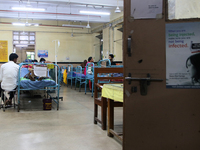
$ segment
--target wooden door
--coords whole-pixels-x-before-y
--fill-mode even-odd
[[[154,78],[163,79],[163,82],[152,82],[148,87],[147,96],[142,96],[140,92],[140,81],[133,81],[129,84],[128,80],[125,81],[124,92],[124,134],[123,149],[126,150],[178,150],[176,149],[185,150],[200,150],[200,106],[199,89],[166,89],[166,58],[165,35],[166,16],[165,9],[165,2],[164,0],[163,13],[163,19],[151,19],[133,20],[130,16],[130,12],[131,0],[124,0],[124,55],[124,74],[127,78],[131,74],[132,77],[145,78],[149,73],[153,79]],[[132,37],[131,50],[131,57],[128,56],[127,49],[128,49],[127,40],[130,35]]]

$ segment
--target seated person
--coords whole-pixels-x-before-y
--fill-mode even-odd
[[[94,61],[92,57],[90,57],[89,56],[88,61],[86,64],[84,72],[84,75],[86,75],[87,68],[86,67],[88,63],[93,63]],[[89,79],[89,86],[91,92],[92,90],[92,83]]]
[[[81,65],[82,68],[86,68],[85,67],[87,63],[87,60],[84,60],[84,61]]]
[[[40,63],[53,63],[49,61],[47,61],[43,58],[41,58],[40,61]]]
[[[12,53],[11,55],[10,53],[9,59],[10,61],[9,62],[2,65],[0,71],[0,80],[1,84],[0,91],[1,93],[2,90],[11,91],[15,90],[17,86],[18,75],[19,67],[16,63],[17,61],[18,55],[14,53]],[[15,92],[9,92],[10,96],[8,100],[5,101],[6,105],[12,105],[12,100],[14,96]],[[3,94],[2,96],[4,96]]]
[[[116,63],[112,60],[114,59],[114,55],[113,54],[109,54],[109,59],[111,63],[111,65],[116,65]],[[109,64],[110,63],[107,63],[107,67]]]
[[[94,61],[92,57],[90,57],[89,56],[88,61],[85,66],[84,73],[85,76],[86,74],[87,67],[86,69],[86,67],[88,63],[93,63]]]
[[[34,63],[38,63],[39,62],[35,59],[31,61]]]

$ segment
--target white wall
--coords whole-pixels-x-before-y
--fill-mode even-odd
[[[58,62],[81,62],[85,59],[87,59],[90,55],[91,57],[92,47],[92,34],[88,34],[88,30],[84,29],[73,29],[74,35],[74,37],[71,37],[72,30],[71,28],[55,27],[23,27],[8,25],[4,25],[0,24],[0,40],[4,40],[8,41],[8,54],[12,53],[13,51],[13,31],[29,31],[36,32],[36,45],[35,49],[36,53],[36,59],[38,59],[37,56],[37,51],[40,50],[48,50],[49,52],[49,58],[46,59],[50,61],[55,61],[55,47],[53,42],[52,41],[56,39],[59,39],[61,43],[58,54]],[[70,60],[65,60],[68,56]]]
[[[96,36],[100,35],[100,33],[96,33],[92,34],[92,49],[91,54],[94,58],[94,61],[97,62],[100,60],[100,46],[101,42],[100,44],[100,38],[99,40]]]
[[[74,34],[74,37],[71,37],[71,34],[61,33],[44,33],[36,32],[36,54],[38,50],[48,50],[49,54],[49,56],[47,59],[50,61],[55,61],[55,43],[51,41],[58,39],[59,41],[60,39],[60,46],[58,49],[58,55],[57,53],[58,58],[58,62],[81,62],[85,59],[86,59],[91,55],[92,35],[90,34]],[[69,60],[66,59],[69,58]]]
[[[123,50],[122,52],[123,48],[122,46],[123,42],[122,37],[122,32],[118,31],[117,29],[121,27],[121,26],[117,27],[113,27],[115,28],[111,27],[111,28],[109,27],[104,29],[103,32],[103,49],[104,59],[108,58],[109,54],[111,54],[111,53],[115,55],[115,56],[114,60],[117,61],[123,61]]]

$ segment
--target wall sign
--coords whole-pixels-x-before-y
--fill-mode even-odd
[[[8,41],[0,41],[0,62],[8,62]]]
[[[41,58],[48,58],[48,50],[38,50],[38,57]]]
[[[185,23],[167,24],[166,27],[166,69],[167,67],[166,77],[167,81],[166,82],[166,87],[169,88],[176,88],[199,89],[200,87],[200,22],[195,22],[197,23]]]
[[[131,16],[135,18],[133,19],[137,19],[154,18],[159,18],[161,17],[162,19],[162,12],[163,4],[163,0],[131,0]]]

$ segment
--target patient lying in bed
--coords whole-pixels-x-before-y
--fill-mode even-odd
[[[48,71],[47,66],[35,65],[30,66],[32,67],[28,67],[29,73],[24,76],[24,78],[29,79],[32,81],[36,81],[36,80],[40,81],[44,79],[50,79],[50,77],[48,75]]]

